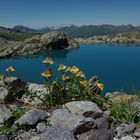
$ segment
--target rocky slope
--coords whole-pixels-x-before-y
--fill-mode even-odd
[[[87,101],[75,101],[69,102],[64,105],[60,108],[51,110],[47,109],[42,109],[38,107],[32,106],[28,104],[27,100],[20,102],[13,100],[8,100],[14,96],[6,87],[9,85],[15,92],[19,88],[23,88],[26,86],[32,93],[37,92],[45,90],[44,85],[40,85],[31,83],[27,83],[15,77],[6,77],[0,84],[0,95],[1,93],[0,100],[0,140],[139,140],[140,136],[140,130],[135,123],[125,123],[117,125],[113,125],[109,117],[110,110],[106,108],[102,108],[93,102]],[[116,93],[110,94],[111,100],[115,100],[122,99],[122,97],[128,98],[129,96],[123,93],[115,92]],[[140,112],[140,102],[135,102],[138,112]],[[21,101],[25,93],[23,94],[20,93],[19,100]],[[36,99],[33,104],[38,103]]]
[[[22,42],[16,41],[8,41],[2,38],[0,38],[0,58],[14,56],[25,56],[29,55],[36,54],[43,52],[47,51],[45,50],[60,49],[69,49],[79,47],[79,45],[75,40],[68,37],[63,33],[61,32],[49,32],[49,33],[42,35],[33,36],[32,38],[26,39],[26,40]]]

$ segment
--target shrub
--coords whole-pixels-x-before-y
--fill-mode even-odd
[[[138,117],[138,110],[133,106],[132,105],[132,101],[128,101],[122,100],[121,101],[117,101],[112,104],[110,111],[110,116],[111,120],[115,123],[138,123],[140,121],[140,117]]]
[[[61,77],[57,77],[53,78],[54,74],[53,75],[53,71],[50,66],[50,65],[54,63],[52,59],[50,58],[48,58],[42,62],[47,66],[47,70],[41,74],[44,78],[47,91],[48,91],[43,98],[40,99],[43,101],[43,104],[49,107],[52,107],[59,106],[66,103],[67,102],[81,100],[85,100],[97,102],[99,105],[103,104],[103,100],[100,96],[100,90],[103,90],[104,86],[102,83],[98,83],[97,86],[97,91],[95,92],[91,92],[89,89],[90,83],[85,79],[85,75],[79,68],[75,66],[69,67],[62,64],[60,64],[58,70],[61,74]]]

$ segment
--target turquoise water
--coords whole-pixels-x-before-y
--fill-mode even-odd
[[[121,90],[129,92],[132,91],[136,90],[140,90],[140,46],[133,46],[129,47],[125,46],[103,45],[81,45],[81,47],[70,51],[66,50],[53,51],[50,53],[43,54],[37,55],[30,57],[21,57],[9,59],[1,59],[0,61],[0,65],[1,73],[5,73],[5,68],[11,65],[17,70],[14,74],[14,75],[19,77],[26,81],[34,82],[39,83],[43,83],[43,79],[40,75],[40,73],[44,71],[45,67],[42,62],[47,56],[51,56],[53,59],[55,63],[52,67],[57,68],[59,64],[74,65],[78,66],[81,70],[85,72],[87,79],[95,75],[99,76],[101,80],[105,85],[105,92],[108,91],[116,91]]]

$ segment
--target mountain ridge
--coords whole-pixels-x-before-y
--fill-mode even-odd
[[[21,25],[16,26],[11,29],[17,30],[22,32],[31,33],[47,33],[51,31],[58,31],[63,32],[68,35],[75,38],[81,37],[85,38],[94,36],[107,35],[117,34],[120,33],[140,31],[140,26],[134,26],[130,24],[126,25],[113,25],[109,24],[97,25],[83,25],[79,26],[75,25],[71,24],[73,25],[54,26],[50,27],[48,26],[43,28],[35,29],[31,28]]]

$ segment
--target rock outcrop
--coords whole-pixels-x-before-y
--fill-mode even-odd
[[[77,43],[74,39],[73,39],[67,36],[62,32],[49,32],[49,33],[42,35],[37,35],[31,38],[27,39],[23,42],[17,41],[7,41],[6,39],[2,38],[0,38],[0,58],[4,57],[17,56],[24,56],[36,54],[47,51],[47,50],[60,49],[69,49],[79,47],[78,41]]]

